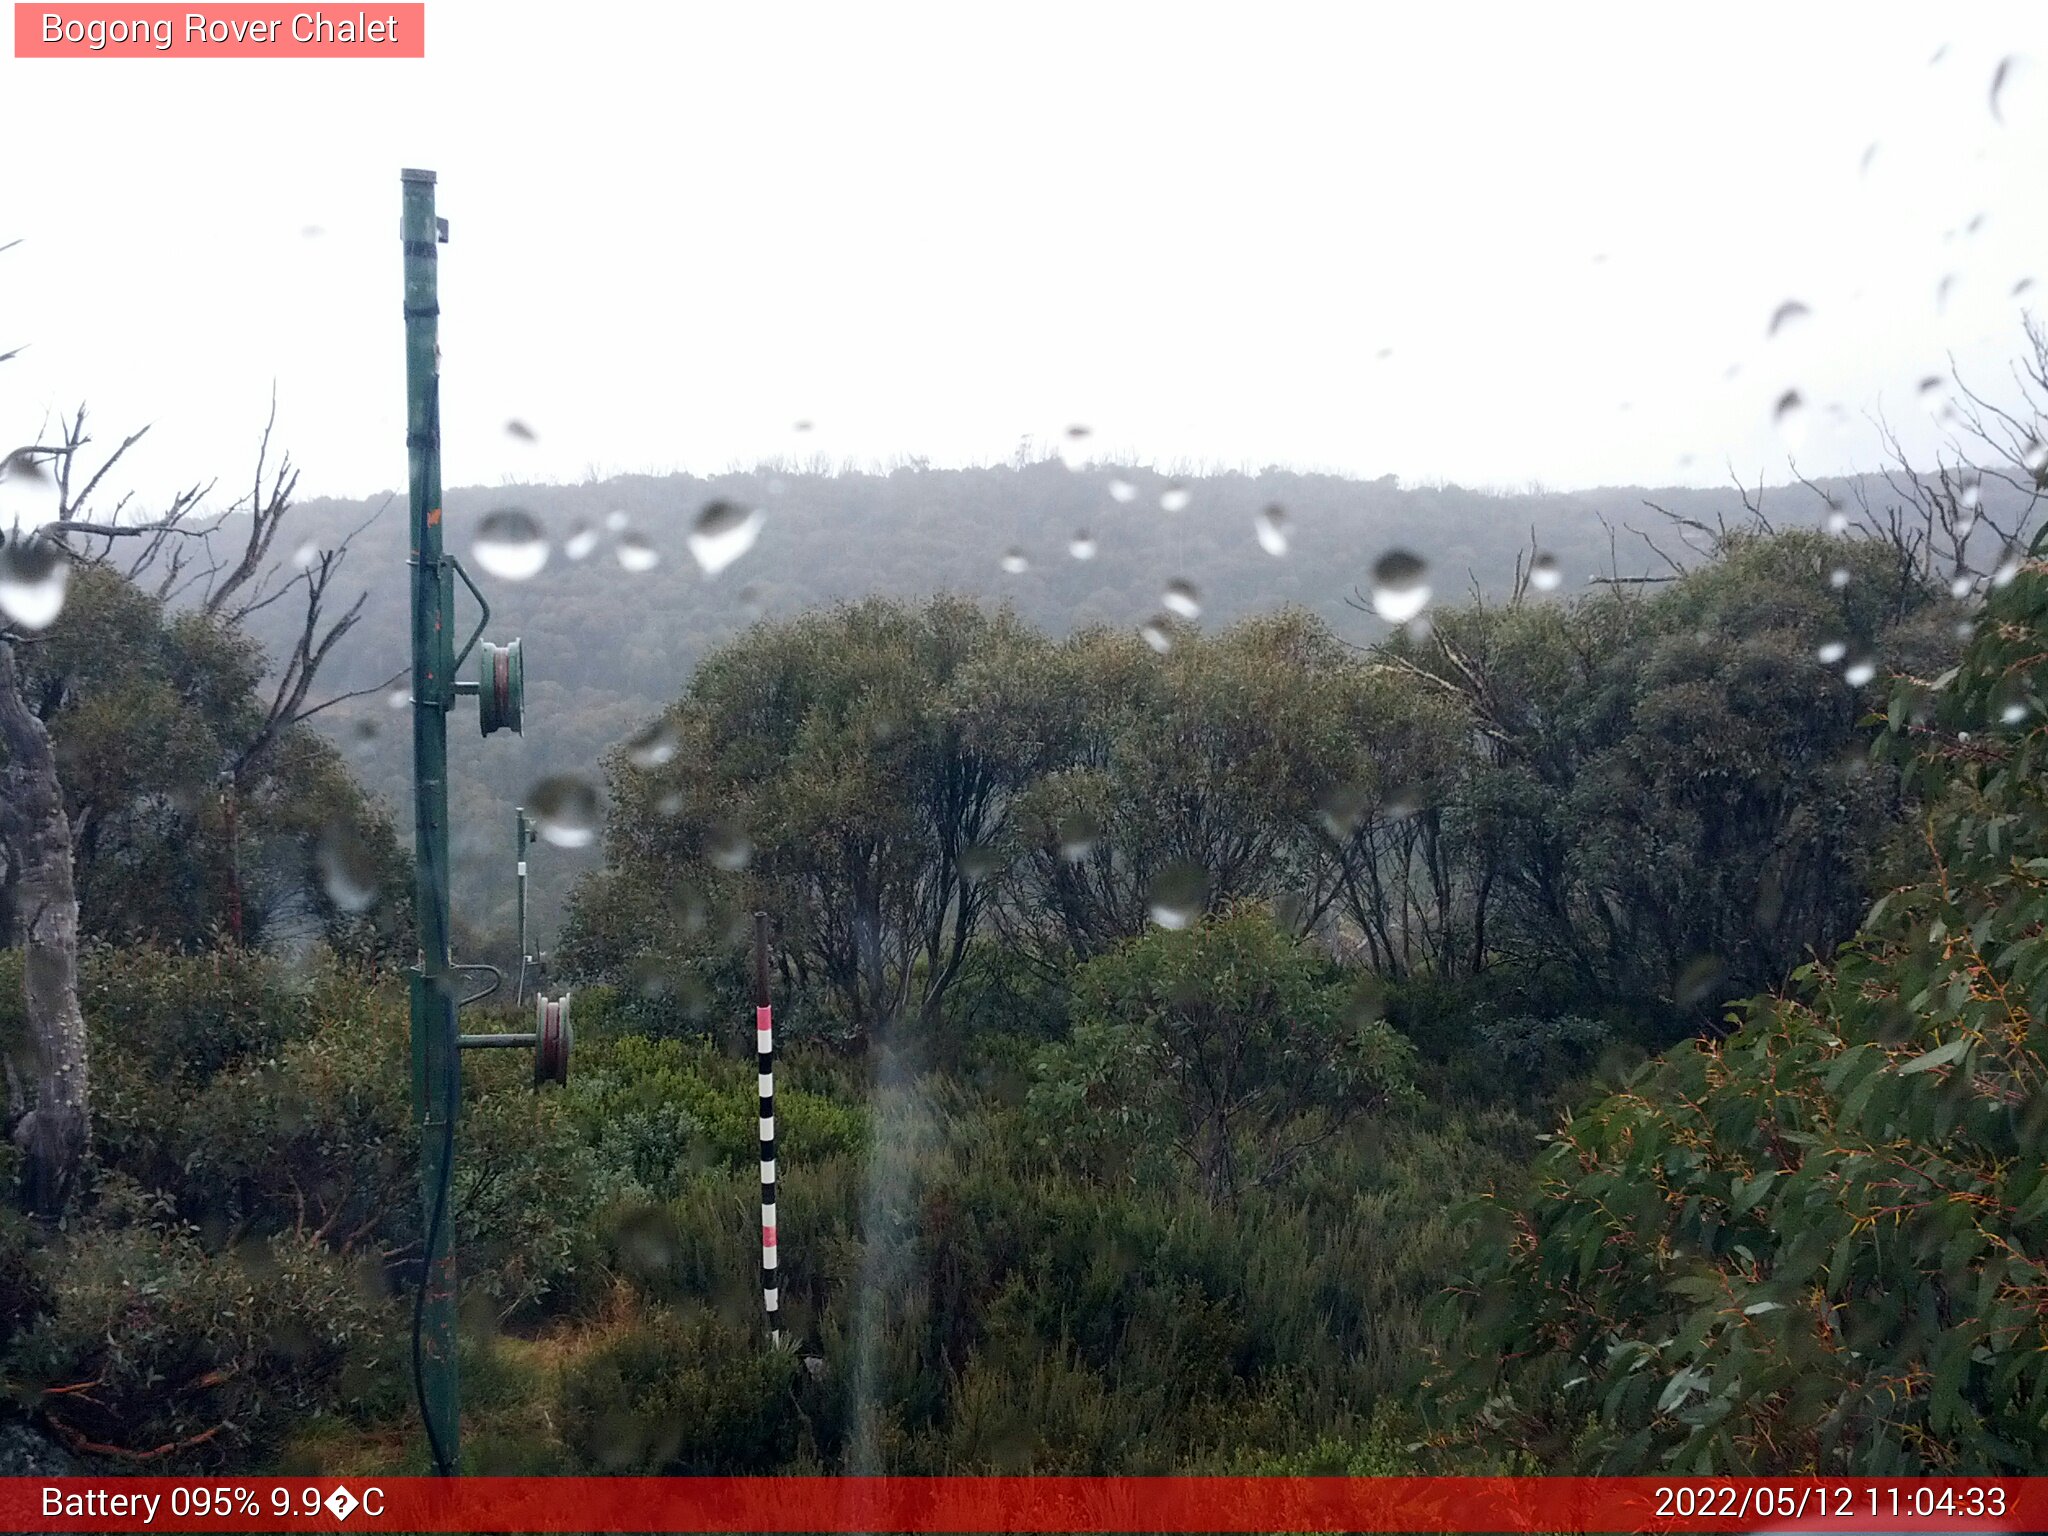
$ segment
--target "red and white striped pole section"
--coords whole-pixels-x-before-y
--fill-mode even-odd
[[[762,1289],[771,1342],[780,1344],[776,1197],[776,1155],[773,1084],[773,1035],[768,962],[768,914],[756,911],[754,932],[755,1010],[759,1104],[762,1252]]]

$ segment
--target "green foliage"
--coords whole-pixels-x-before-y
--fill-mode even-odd
[[[580,1063],[566,1093],[566,1110],[618,1190],[662,1201],[676,1194],[691,1175],[708,1169],[753,1170],[759,1160],[758,1095],[753,1066],[677,1040],[627,1036],[595,1046]],[[857,1152],[866,1138],[866,1117],[860,1108],[778,1082],[777,1105],[778,1155],[795,1166]]]
[[[758,1330],[731,1324],[702,1307],[658,1311],[619,1326],[564,1379],[559,1407],[571,1448],[588,1465],[624,1475],[757,1474],[774,1470],[795,1451],[799,1423],[790,1396],[801,1369],[792,1354],[767,1348]]]
[[[318,1245],[287,1237],[250,1242],[232,1252],[211,1251],[157,1199],[130,1185],[102,1187],[101,1220],[87,1229],[62,1234],[34,1256],[47,1302],[0,1356],[11,1397],[19,1408],[39,1410],[73,1448],[146,1450],[152,1463],[180,1468],[245,1467],[269,1454],[301,1421],[337,1407],[345,1370],[390,1322],[371,1281]]]
[[[1118,1163],[1140,1181],[1162,1176],[1178,1161],[1212,1201],[1234,1199],[1246,1186],[1275,1184],[1356,1113],[1413,1098],[1414,1049],[1382,1020],[1349,1008],[1347,989],[1330,978],[1326,960],[1276,929],[1268,912],[1248,905],[1180,932],[1159,930],[1081,968],[1075,983],[1076,1024],[1070,1040],[1045,1052],[1031,1104],[1050,1141]]]
[[[2048,1189],[2040,1148],[2048,1126],[2043,1017],[2048,998],[2048,805],[2043,789],[2048,743],[2041,707],[2048,587],[2038,556],[1991,603],[1960,670],[1897,691],[1887,746],[1925,802],[1923,871],[1876,903],[1859,938],[1833,961],[1804,969],[1799,994],[1745,1004],[1728,1039],[1680,1049],[1572,1119],[1537,1165],[1534,1205],[1498,1207],[1472,1256],[1477,1356],[1462,1366],[1463,1404],[1490,1432],[1603,1471],[1805,1471],[1892,1474],[2033,1470],[2048,1427]]]
[[[266,721],[265,660],[259,642],[223,620],[195,611],[176,611],[109,568],[86,567],[70,583],[62,619],[22,656],[24,696],[48,727],[74,832],[74,874],[85,934],[114,942],[153,941],[184,949],[208,944],[230,928],[230,909],[238,895],[247,941],[299,942],[314,935],[349,953],[393,957],[404,951],[410,902],[404,864],[389,819],[351,778],[338,751],[310,728],[291,728],[251,758]],[[317,867],[317,845],[331,830],[349,839],[361,876],[375,882],[380,901],[366,913],[338,908]],[[0,891],[0,927],[11,933],[16,919]],[[236,784],[232,827],[225,791]]]

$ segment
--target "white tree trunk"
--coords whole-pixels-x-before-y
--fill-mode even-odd
[[[23,1197],[30,1209],[51,1214],[61,1209],[84,1156],[90,1133],[88,1046],[77,986],[78,908],[73,880],[71,833],[47,729],[22,698],[12,644],[0,640],[0,739],[8,758],[0,781],[0,820],[17,874],[17,905],[24,949],[24,1008],[28,1037],[23,1068],[29,1088],[27,1113],[13,1126],[13,1140],[23,1153]]]

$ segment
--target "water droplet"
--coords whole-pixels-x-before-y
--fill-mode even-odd
[[[409,707],[412,702],[411,695],[407,689],[401,687],[390,690],[386,696],[387,707],[395,711]]]
[[[1963,227],[1965,236],[1973,236],[1981,232],[1987,223],[1988,215],[1987,211],[1979,211],[1970,218]]]
[[[749,551],[757,540],[765,517],[758,508],[746,508],[727,500],[717,500],[708,504],[698,515],[687,541],[690,552],[706,575],[716,575]]]
[[[1845,642],[1837,640],[1823,643],[1818,648],[1816,653],[1818,660],[1824,664],[1831,665],[1841,662],[1846,655],[1847,647]]]
[[[1867,175],[1877,155],[1880,146],[1877,141],[1872,141],[1864,150],[1859,161],[1859,175]]]
[[[1557,590],[1562,584],[1562,572],[1554,556],[1546,552],[1539,552],[1533,559],[1529,569],[1529,583],[1536,591],[1549,592]]]
[[[375,739],[379,734],[379,725],[374,717],[360,717],[353,723],[352,730],[354,737],[360,742],[367,742]]]
[[[1973,471],[1966,471],[1959,479],[1957,497],[1959,506],[1964,510],[1974,513],[1980,508],[1982,495],[1980,477]]]
[[[1825,526],[1830,534],[1838,536],[1845,535],[1850,528],[1850,520],[1846,511],[1838,507],[1828,513]]]
[[[1851,579],[1851,572],[1847,566],[1837,566],[1830,571],[1829,578],[1829,583],[1832,588],[1840,590],[1846,587]]]
[[[1057,830],[1060,855],[1069,862],[1080,862],[1089,855],[1101,831],[1093,818],[1084,813],[1073,813],[1062,819]]]
[[[1289,540],[1286,529],[1287,517],[1283,508],[1277,504],[1266,506],[1255,520],[1255,532],[1261,548],[1270,555],[1276,557],[1284,556],[1288,552]]]
[[[1976,630],[1975,621],[1968,619],[1958,620],[1954,627],[1954,632],[1957,638],[1962,641],[1968,641],[1973,638]]]
[[[1162,493],[1159,504],[1164,511],[1176,513],[1185,510],[1191,502],[1191,494],[1186,488],[1176,485],[1170,487]]]
[[[56,477],[49,467],[48,454],[26,447],[15,450],[0,461],[0,522],[23,528],[33,528],[57,519],[61,509],[61,496]]]
[[[1875,678],[1877,669],[1874,659],[1867,657],[1859,657],[1849,662],[1844,672],[1844,680],[1850,687],[1861,687],[1870,683]]]
[[[1347,1025],[1354,1028],[1374,1023],[1384,1018],[1386,1009],[1386,989],[1384,981],[1378,974],[1368,971],[1362,974],[1351,990],[1344,1007],[1343,1018]]]
[[[1973,576],[1963,573],[1959,573],[1950,580],[1949,589],[1951,597],[1958,600],[1966,599],[1971,593],[1975,584]]]
[[[1147,893],[1148,913],[1153,923],[1170,930],[1185,929],[1200,918],[1207,905],[1208,883],[1206,872],[1198,864],[1183,860],[1168,865],[1155,876]]]
[[[681,743],[680,732],[673,723],[659,718],[629,738],[626,744],[627,760],[637,769],[650,770],[664,766],[675,758]]]
[[[1167,654],[1172,648],[1171,621],[1165,614],[1154,616],[1140,627],[1140,635],[1152,649],[1161,654]]]
[[[1108,488],[1112,499],[1120,503],[1127,503],[1133,500],[1137,494],[1135,486],[1126,480],[1119,478],[1110,481]]]
[[[1162,606],[1175,615],[1192,620],[1200,616],[1199,593],[1193,584],[1184,579],[1176,579],[1168,583],[1162,596]]]
[[[738,600],[743,612],[751,618],[758,618],[764,611],[764,603],[758,586],[750,584],[741,589],[738,595]]]
[[[525,422],[516,418],[506,421],[505,428],[507,435],[518,441],[532,443],[537,440],[537,433]]]
[[[647,536],[634,530],[620,536],[615,552],[618,563],[626,572],[638,574],[653,570],[659,564],[659,557]]]
[[[1796,452],[1804,441],[1807,424],[1807,413],[1803,397],[1795,388],[1782,394],[1773,407],[1773,420],[1777,431],[1789,450]]]
[[[1090,461],[1089,440],[1092,431],[1088,426],[1076,424],[1068,427],[1058,443],[1059,456],[1069,469],[1080,470]]]
[[[1916,388],[1917,395],[1923,408],[1938,420],[1951,420],[1955,415],[1950,403],[1948,380],[1938,375],[1929,375],[1920,380]]]
[[[1719,1001],[1716,994],[1729,977],[1729,967],[1720,956],[1702,953],[1688,961],[1673,980],[1673,999],[1681,1008]]]
[[[2019,278],[2011,288],[2011,297],[2018,298],[2022,296],[2034,286],[2034,279],[2030,276]]]
[[[323,831],[316,850],[316,865],[324,891],[339,910],[352,914],[366,911],[377,898],[379,881],[375,858],[353,826],[338,821],[329,824]]]
[[[1995,67],[1989,90],[1989,104],[1993,118],[2002,125],[2006,124],[2019,103],[2019,94],[2022,89],[2030,89],[2032,71],[2028,61],[2019,55],[2006,55]]]
[[[491,511],[479,523],[472,548],[473,555],[484,572],[498,578],[517,581],[531,578],[545,567],[549,554],[548,545],[537,520],[527,512],[516,508]]]
[[[1943,276],[1937,284],[1936,297],[1936,305],[1937,313],[1945,313],[1950,298],[1959,279],[1959,273],[1948,273]]]
[[[715,867],[730,872],[742,871],[750,864],[754,849],[750,840],[738,824],[728,820],[716,823],[705,830],[705,855]]]
[[[563,554],[570,562],[579,562],[589,557],[596,550],[600,535],[586,523],[578,521],[563,542]]]
[[[23,630],[38,631],[48,628],[63,610],[71,565],[58,544],[39,535],[15,532],[0,542],[0,614]]]
[[[1093,559],[1097,552],[1097,541],[1084,530],[1079,530],[1070,541],[1068,548],[1071,557],[1077,560],[1084,561]]]
[[[308,541],[296,547],[292,559],[294,567],[302,571],[310,569],[321,553],[316,542]]]
[[[1024,573],[1029,567],[1028,557],[1022,549],[1012,546],[1001,557],[1000,564],[1003,571],[1008,574],[1015,575]]]
[[[540,837],[553,846],[569,849],[588,847],[596,840],[599,820],[599,801],[596,789],[585,779],[575,774],[556,774],[544,778],[529,788],[525,803],[533,813],[535,830]]]
[[[1359,785],[1344,784],[1331,787],[1317,804],[1325,826],[1333,838],[1343,839],[1349,837],[1363,817],[1369,802],[1368,795]]]
[[[2022,465],[2039,480],[2048,472],[2048,443],[2036,438],[2029,441],[2022,453]]]
[[[1999,717],[2002,724],[2015,725],[2024,720],[2030,711],[2028,704],[2021,700],[2015,700],[2006,703],[2000,711]]]
[[[956,861],[960,873],[966,881],[976,883],[985,881],[1000,871],[1004,863],[997,850],[986,845],[975,844],[962,849]]]
[[[2010,551],[1990,576],[1990,585],[1996,588],[2008,587],[2016,578],[2021,568],[2022,556],[2016,551]]]
[[[1809,306],[1797,299],[1788,299],[1779,305],[1773,313],[1767,326],[1767,338],[1775,337],[1809,318],[1812,312]]]
[[[672,789],[663,793],[655,803],[656,813],[664,817],[672,818],[680,814],[684,806],[685,800],[681,791]]]
[[[606,530],[614,534],[622,533],[627,528],[629,521],[628,513],[622,509],[614,509],[606,513],[604,521]]]
[[[1395,549],[1385,554],[1376,562],[1372,574],[1371,606],[1378,616],[1394,624],[1406,623],[1421,613],[1430,599],[1431,590],[1427,583],[1427,565],[1419,557],[1405,550]]]
[[[798,433],[807,433],[813,430],[813,422],[807,418],[794,421],[792,430]]]

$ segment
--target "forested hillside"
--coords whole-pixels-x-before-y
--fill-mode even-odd
[[[1013,466],[955,471],[904,466],[884,475],[791,464],[713,479],[629,477],[586,485],[455,489],[446,496],[450,548],[467,561],[494,606],[490,637],[522,636],[529,684],[526,735],[483,744],[467,729],[453,740],[457,911],[479,958],[509,954],[512,928],[511,809],[545,776],[573,773],[600,782],[600,757],[674,698],[701,658],[756,620],[868,595],[914,598],[944,591],[1006,603],[1048,636],[1096,623],[1136,631],[1162,611],[1169,582],[1189,583],[1204,630],[1286,605],[1306,609],[1347,642],[1372,643],[1388,626],[1361,606],[1376,561],[1396,546],[1422,557],[1439,600],[1503,596],[1534,547],[1552,556],[1563,591],[1583,591],[1593,576],[1669,577],[1672,568],[1644,536],[1679,561],[1696,561],[1707,542],[1645,504],[1714,528],[1748,524],[1738,488],[1499,494],[1291,473],[1175,475],[1022,456]],[[370,687],[400,670],[405,642],[403,501],[376,497],[360,503],[305,502],[292,533],[300,545],[331,549],[384,509],[352,542],[344,579],[367,590],[364,623],[331,663],[336,688]],[[409,725],[377,697],[342,705],[319,718],[367,787],[402,809],[410,773]],[[478,527],[492,511],[526,509],[553,550],[540,572],[522,581],[494,578],[474,556]],[[708,576],[687,545],[698,515],[719,502],[761,512],[757,542],[730,566]],[[1749,492],[1778,526],[1820,526],[1828,496],[1880,506],[1887,487],[1874,480]],[[595,855],[551,847],[532,859],[536,923],[550,942],[567,889]],[[291,616],[282,609],[251,621],[272,647],[289,643]],[[1089,559],[1071,552],[1084,533]]]

